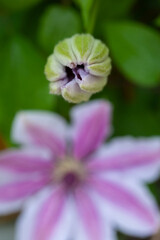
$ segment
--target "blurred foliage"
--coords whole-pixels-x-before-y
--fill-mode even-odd
[[[29,108],[50,108],[52,104],[51,97],[48,93],[48,86],[46,83],[43,73],[43,69],[45,61],[28,40],[24,38],[17,35],[8,41],[5,45],[1,52],[0,63],[1,80],[0,97],[0,109],[1,107],[0,116],[0,123],[5,133],[8,133],[10,123],[11,119],[18,110]],[[29,70],[32,69],[32,71]]]
[[[135,4],[136,0],[120,0],[122,1],[116,0],[109,0],[103,1],[105,0],[100,0],[101,2],[99,9],[99,18],[103,21],[110,19],[116,19],[124,17],[129,15],[130,11],[134,4]]]
[[[32,7],[33,6],[40,2],[42,0],[26,0],[28,1],[24,0],[0,0],[0,3],[3,8],[4,9],[8,11],[14,11],[21,10]]]
[[[155,20],[155,25],[158,27],[160,27],[160,16],[158,16]]]
[[[46,10],[42,16],[39,28],[38,38],[39,42],[42,47],[46,52],[51,53],[53,50],[54,45],[59,41],[62,40],[67,37],[71,37],[73,34],[81,32],[81,24],[80,17],[78,14],[78,12],[71,8],[67,8],[62,6],[54,5],[55,6],[51,6],[47,9]],[[56,20],[59,19],[59,21]]]
[[[115,61],[120,70],[132,81],[138,84],[146,86],[154,86],[160,83],[160,34],[150,28],[149,28],[144,25],[127,21],[128,22],[117,22],[105,24],[104,35],[105,35],[111,50]]]
[[[114,136],[121,135],[147,136],[160,135],[160,24],[160,0],[65,0],[0,0],[0,42],[1,46],[0,57],[0,133],[1,145],[6,142],[9,138],[11,123],[16,112],[23,109],[49,109],[60,114],[69,120],[69,111],[72,105],[64,101],[61,97],[48,95],[48,83],[44,76],[44,65],[48,55],[52,53],[54,47],[57,42],[78,32],[88,32],[101,39],[109,46],[112,59],[113,68],[108,84],[101,93],[95,95],[91,98],[101,98],[108,99],[113,103],[114,109],[113,126],[114,124]],[[160,204],[160,187],[158,182],[149,186]],[[120,234],[120,239],[124,240],[132,239]]]

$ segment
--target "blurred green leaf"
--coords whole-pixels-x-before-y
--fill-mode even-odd
[[[3,50],[0,57],[1,86],[0,91],[0,125],[1,131],[6,134],[9,133],[9,129],[12,119],[17,111],[24,109],[32,109],[36,108],[41,109],[50,109],[52,105],[53,98],[49,94],[48,87],[48,83],[44,76],[43,72],[44,68],[45,61],[41,55],[37,51],[34,47],[28,40],[24,38],[19,36],[12,39],[3,46]]]
[[[10,37],[22,29],[24,29],[24,24],[26,20],[26,13],[18,12],[19,13],[8,14],[10,15],[4,14],[5,15],[0,15],[0,41],[3,40],[9,39]]]
[[[141,105],[137,110],[137,105],[136,103],[126,104],[128,103],[123,103],[123,105],[116,106],[117,110],[114,121],[114,126],[116,129],[116,135],[125,135],[142,136],[146,136],[159,135],[160,133],[159,123],[160,121],[160,114],[156,113],[150,109]]]
[[[160,14],[155,20],[154,22],[157,27],[160,27]]]
[[[120,104],[116,103],[116,112],[114,120],[115,121],[116,133],[118,135],[126,135],[141,136],[145,136],[160,135],[160,129],[159,125],[160,119],[160,115],[159,111],[158,102],[159,94],[154,91],[150,91],[145,89],[137,88],[134,93],[134,97],[133,99],[129,101],[125,100],[125,101],[121,99],[121,107]],[[124,124],[119,124],[120,122]]]
[[[116,0],[100,0],[100,4],[99,15],[100,19],[105,19],[118,18],[127,15],[131,9],[134,4],[137,0],[120,0],[122,1]]]
[[[45,11],[42,17],[39,28],[38,35],[38,39],[40,44],[47,52],[51,52],[52,51],[54,46],[58,41],[62,40],[67,37],[69,37],[76,33],[81,31],[81,25],[80,18],[78,14],[74,9],[68,7],[56,6],[51,5],[46,11]]]
[[[113,105],[113,131],[114,137],[119,136],[132,135],[137,137],[140,136],[147,136],[160,135],[160,105],[159,88],[143,88],[139,86],[136,86],[128,82],[118,75],[111,79],[109,77],[109,82],[103,90],[102,92],[96,94],[91,98],[102,98],[110,101]]]
[[[35,5],[41,1],[43,0],[0,0],[0,6],[5,9],[8,10],[14,11],[21,10],[31,7]]]
[[[117,65],[120,70],[124,73],[127,78],[136,83],[145,86],[154,86],[160,83],[160,35],[154,30],[144,25],[132,22],[116,22],[112,23],[108,23],[105,25],[104,32],[105,38],[108,43],[111,50],[111,54]]]

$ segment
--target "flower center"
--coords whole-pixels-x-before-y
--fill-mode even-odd
[[[60,160],[58,160],[54,170],[54,180],[57,182],[61,182],[67,186],[68,187],[73,187],[77,186],[77,184],[81,183],[85,178],[86,174],[86,171],[83,165],[80,161],[72,159],[72,158],[67,157],[67,158]]]
[[[80,65],[77,65],[76,67],[72,69],[68,67],[65,67],[65,72],[66,70],[67,77],[69,81],[69,82],[73,80],[75,77],[79,79],[79,80],[83,80],[82,79],[81,73],[86,71],[84,69],[84,64]]]

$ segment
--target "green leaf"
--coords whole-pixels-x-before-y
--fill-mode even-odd
[[[53,98],[49,94],[48,83],[44,76],[44,69],[45,59],[41,56],[30,42],[26,39],[22,37],[15,37],[8,42],[3,48],[0,58],[1,85],[0,90],[0,128],[3,133],[8,134],[10,125],[13,118],[16,112],[23,109],[50,109],[52,105]]]
[[[114,107],[113,116],[113,125],[114,129],[112,137],[119,136],[131,135],[134,136],[151,136],[156,135],[156,136],[160,135],[160,103],[159,90],[154,89],[150,88],[143,88],[139,86],[135,86],[128,82],[128,83],[118,75],[117,77],[115,74],[114,79],[109,79],[109,84],[103,89],[104,90],[91,98],[102,98],[111,101]]]
[[[118,68],[122,71],[127,78],[133,82],[139,84],[143,86],[154,86],[160,83],[160,37],[159,33],[152,29],[144,25],[132,22],[115,22],[113,23],[106,23],[104,30],[104,36],[109,45],[111,51],[111,55],[112,55]]]
[[[155,20],[154,22],[157,27],[160,27],[160,14]]]
[[[116,0],[99,0],[101,1],[100,4],[99,14],[99,18],[104,20],[105,19],[117,18],[122,17],[128,14],[134,4],[137,0],[120,0],[122,1]]]
[[[44,13],[41,20],[38,33],[38,39],[41,46],[49,53],[54,50],[53,49],[53,48],[57,42],[64,39],[65,38],[70,37],[74,34],[81,31],[81,25],[80,18],[77,12],[73,9],[68,7],[54,6],[53,5],[47,9]]]
[[[26,9],[35,5],[41,1],[43,0],[13,0],[15,1],[11,0],[0,0],[0,6],[5,9],[13,11],[21,10]]]

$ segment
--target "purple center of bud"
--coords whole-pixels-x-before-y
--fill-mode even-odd
[[[78,65],[74,68],[72,69],[68,67],[65,67],[65,72],[66,70],[67,77],[69,81],[69,82],[73,80],[75,78],[80,79],[78,80],[82,80],[82,75],[80,74],[85,73],[84,64],[81,65]]]

